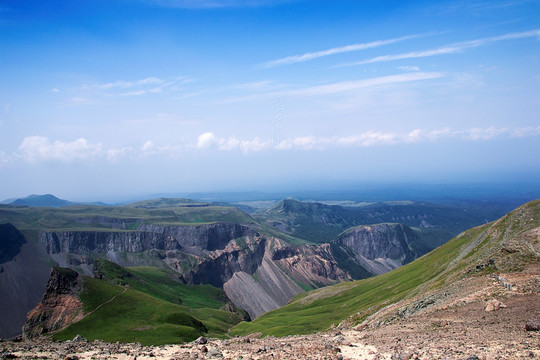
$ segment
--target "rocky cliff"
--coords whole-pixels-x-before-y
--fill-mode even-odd
[[[421,255],[414,252],[411,244],[420,240],[412,229],[405,225],[401,224],[385,224],[358,226],[348,230],[340,235],[335,241],[335,243],[350,248],[354,253],[358,261],[369,270],[374,273],[379,274],[392,270],[415,259]]]
[[[193,284],[209,284],[224,288],[227,295],[236,306],[246,310],[252,318],[286,304],[291,298],[305,290],[349,279],[349,275],[339,268],[327,243],[319,246],[305,245],[294,247],[274,237],[261,235],[256,228],[240,224],[222,223],[187,225],[140,224],[135,231],[79,231],[45,232],[41,234],[40,238],[51,257],[63,266],[85,269],[87,274],[91,274],[93,258],[102,257],[126,266],[161,263],[166,264],[180,273],[185,282]]]
[[[264,240],[264,252],[258,256],[256,266],[249,269],[234,272],[227,281],[222,284],[227,295],[236,306],[245,309],[253,319],[266,311],[275,309],[284,305],[295,296],[306,290],[350,279],[349,275],[339,268],[329,249],[329,244],[324,244],[319,246],[305,245],[294,247],[276,238],[272,237]],[[262,241],[258,244],[263,245]]]
[[[136,231],[79,231],[45,232],[41,234],[41,241],[45,244],[48,254],[66,253],[77,254],[84,254],[93,252],[104,253],[112,251],[125,252],[140,252],[153,249],[165,250],[188,249],[196,253],[206,250],[210,251],[224,248],[230,240],[254,233],[249,227],[238,224],[219,223],[180,226],[170,225],[140,224]]]
[[[29,339],[63,328],[71,323],[76,321],[82,317],[82,304],[78,297],[84,288],[83,280],[76,271],[64,268],[53,268],[51,272],[45,293],[40,303],[32,310],[28,314],[23,329],[23,334],[24,338]]]
[[[24,237],[10,222],[5,224],[0,224],[0,264],[10,261],[21,251],[21,247],[27,242]]]
[[[51,257],[63,266],[84,269],[88,275],[92,273],[91,265],[96,257],[106,258],[123,266],[154,265],[169,266],[177,271],[187,284],[210,284],[224,289],[226,294],[236,306],[246,310],[253,319],[262,313],[284,305],[293,297],[303,291],[351,279],[353,266],[355,271],[354,278],[360,278],[389,271],[417,257],[409,245],[417,238],[412,229],[400,224],[383,224],[357,227],[345,232],[336,240],[336,244],[351,251],[353,265],[344,267],[343,251],[336,259],[335,248],[329,244],[293,246],[277,237],[262,234],[261,230],[254,225],[219,223],[187,225],[140,224],[135,231],[80,231],[46,232],[41,234],[41,239]]]
[[[43,295],[51,267],[46,262],[46,253],[33,241],[27,241],[26,236],[11,224],[2,224],[0,228],[0,338],[8,339],[21,335],[21,328],[25,320],[26,314],[39,302]]]

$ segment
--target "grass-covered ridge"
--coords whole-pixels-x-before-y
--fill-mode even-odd
[[[284,307],[267,313],[249,323],[243,322],[231,330],[230,335],[243,335],[259,331],[264,335],[280,336],[311,333],[324,330],[344,320],[349,320],[358,323],[381,308],[407,297],[412,297],[424,292],[442,287],[462,277],[476,275],[467,272],[477,265],[486,263],[490,259],[495,259],[501,271],[524,267],[529,262],[539,262],[540,258],[528,248],[526,232],[540,225],[540,201],[536,200],[517,209],[495,222],[468,230],[435,250],[412,262],[391,272],[375,277],[353,282],[343,283],[301,294]],[[511,252],[503,249],[512,245]]]
[[[90,340],[101,339],[106,341],[137,342],[147,345],[154,345],[190,341],[202,335],[223,337],[229,329],[243,319],[241,312],[231,312],[219,308],[231,308],[222,290],[208,285],[186,285],[179,282],[172,271],[148,267],[138,268],[122,268],[117,265],[101,259],[98,264],[97,278],[85,278],[85,290],[80,297],[83,303],[83,311],[86,315],[82,320],[69,326],[52,337],[57,340],[72,339],[77,333]]]
[[[37,229],[41,231],[67,231],[71,230],[86,231],[135,231],[140,224],[176,225],[180,226],[205,224],[219,222],[245,224],[254,224],[255,220],[251,216],[232,206],[216,206],[184,199],[158,199],[122,206],[76,205],[56,208],[44,207],[32,207],[0,205],[0,223],[10,223],[22,230],[29,229]]]

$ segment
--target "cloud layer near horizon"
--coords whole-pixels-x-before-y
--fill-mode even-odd
[[[431,130],[417,129],[402,133],[369,130],[362,133],[344,136],[322,137],[307,135],[274,142],[270,139],[240,139],[234,136],[224,137],[218,137],[212,132],[206,132],[201,134],[195,139],[174,144],[163,144],[157,145],[149,140],[137,148],[127,147],[119,149],[107,148],[101,143],[91,143],[85,139],[81,138],[71,141],[52,140],[42,136],[32,136],[24,138],[17,151],[10,156],[0,152],[0,163],[6,165],[18,158],[30,163],[49,162],[60,162],[64,163],[94,161],[98,159],[105,159],[111,162],[154,156],[178,157],[195,152],[220,151],[238,151],[244,154],[265,151],[291,151],[295,150],[310,151],[320,151],[337,148],[408,145],[426,142],[435,142],[445,140],[450,140],[458,143],[464,141],[485,141],[501,138],[517,138],[540,137],[540,126],[524,128],[498,128],[494,127],[457,130],[449,128]]]

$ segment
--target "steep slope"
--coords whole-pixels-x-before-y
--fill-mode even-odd
[[[468,230],[437,249],[407,265],[385,274],[376,277],[354,282],[343,283],[301,294],[286,306],[268,313],[249,323],[242,323],[233,329],[232,334],[247,334],[253,332],[278,336],[316,332],[344,322],[352,325],[360,323],[370,316],[384,322],[393,318],[399,318],[444,301],[467,279],[473,279],[490,274],[529,272],[533,278],[539,274],[540,252],[540,199],[522,206],[495,222]],[[374,316],[382,308],[393,309],[380,312]],[[388,306],[400,302],[394,307]]]
[[[367,269],[375,274],[381,274],[399,267],[419,257],[422,253],[418,253],[413,250],[413,244],[420,242],[418,235],[412,229],[405,225],[399,224],[377,224],[375,225],[363,225],[352,228],[341,234],[334,242],[336,244],[349,247],[354,252],[356,260]]]
[[[23,329],[23,335],[25,339],[30,339],[54,331],[59,330],[70,324],[82,318],[81,314],[82,303],[78,298],[84,288],[84,283],[82,277],[76,272],[70,269],[54,267],[51,272],[45,293],[40,303],[28,313]]]
[[[175,269],[181,280],[189,284],[210,284],[224,289],[226,294],[236,306],[245,309],[252,318],[286,304],[290,299],[304,291],[348,280],[365,278],[394,268],[424,253],[423,241],[413,234],[417,229],[412,230],[404,225],[372,225],[369,240],[360,236],[368,227],[353,229],[343,234],[336,242],[329,244],[318,244],[293,237],[233,207],[216,205],[185,199],[169,199],[161,198],[127,205],[106,207],[82,205],[59,208],[29,208],[4,206],[0,207],[0,220],[12,222],[19,228],[30,233],[43,245],[48,257],[62,267],[67,267],[90,276],[95,275],[95,260],[106,259],[123,266],[150,266]],[[333,234],[360,221],[378,221],[382,219],[404,220],[424,226],[423,230],[430,231],[430,224],[440,220],[441,215],[426,204],[391,205],[385,204],[367,209],[350,209],[286,200],[273,210],[283,210],[283,221],[299,222],[295,214],[304,214],[309,221],[300,221],[300,227],[310,228],[313,234],[331,229]]]
[[[0,228],[0,247],[2,248],[0,258],[0,338],[10,338],[20,335],[22,326],[25,320],[26,313],[32,309],[41,299],[45,290],[50,268],[46,261],[47,255],[35,241],[30,240],[34,235],[30,232],[23,233],[10,224],[2,224]]]
[[[125,269],[102,259],[97,265],[96,270],[99,279],[80,276],[75,271],[64,268],[54,268],[48,283],[46,292],[40,304],[29,313],[24,328],[25,338],[29,339],[42,335],[52,335],[54,339],[61,340],[73,339],[77,333],[90,340],[98,338],[110,341],[140,342],[146,344],[176,343],[193,340],[201,335],[222,336],[233,325],[245,318],[244,314],[230,305],[222,290],[207,285],[201,286],[192,286],[183,284],[176,279],[173,272],[151,268],[141,268]]]
[[[338,282],[352,278],[348,273],[340,269],[328,246],[305,245],[293,246],[287,241],[290,237],[259,225],[248,215],[235,208],[209,205],[182,199],[156,199],[137,203],[124,207],[112,207],[102,208],[87,206],[45,210],[27,209],[9,209],[11,214],[6,215],[26,226],[34,226],[41,230],[39,238],[50,258],[63,267],[68,267],[92,276],[95,259],[107,259],[123,266],[145,266],[169,267],[179,272],[183,281],[192,284],[210,284],[223,288],[236,306],[242,307],[253,317],[283,305],[293,297],[303,291]],[[25,223],[21,216],[29,219]]]

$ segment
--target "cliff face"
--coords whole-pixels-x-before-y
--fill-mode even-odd
[[[332,255],[328,244],[317,246],[305,245],[293,247],[273,237],[262,236],[252,227],[238,224],[220,223],[182,226],[147,224],[139,225],[136,231],[82,231],[48,232],[41,234],[41,240],[51,257],[65,266],[88,268],[87,273],[91,273],[92,257],[104,257],[121,265],[142,265],[128,259],[136,259],[137,254],[145,253],[146,262],[158,261],[166,264],[180,273],[185,281],[192,284],[209,284],[223,288],[233,303],[238,307],[245,309],[252,318],[286,304],[291,298],[305,290],[349,279],[348,275],[339,268]]]
[[[284,305],[291,299],[306,289],[319,287],[350,279],[348,275],[339,268],[329,249],[329,244],[324,244],[320,246],[304,245],[294,248],[276,238],[269,238],[264,240],[264,251],[261,257],[257,257],[257,268],[237,271],[222,285],[227,295],[236,306],[245,309],[253,319],[265,312],[275,309]],[[259,244],[263,244],[262,240]]]
[[[28,314],[23,329],[23,334],[24,338],[29,339],[34,338],[52,331],[61,329],[82,317],[82,304],[78,297],[83,290],[84,286],[82,279],[74,270],[62,268],[53,268],[51,272],[45,293],[40,303],[32,310]]]
[[[0,338],[9,339],[20,335],[26,315],[41,299],[45,290],[50,271],[50,267],[45,260],[47,256],[41,248],[32,240],[28,241],[24,235],[11,224],[2,224],[0,228]]]
[[[230,240],[255,233],[246,226],[236,224],[215,223],[209,224],[186,226],[172,226],[149,224],[141,224],[136,231],[81,231],[47,232],[41,234],[41,241],[45,244],[48,254],[68,253],[75,254],[84,254],[92,252],[103,253],[112,251],[121,252],[140,252],[153,249],[164,250],[175,250],[185,248],[198,252],[205,250],[211,251],[224,248]]]
[[[16,255],[20,253],[21,248],[26,241],[23,235],[10,223],[0,224],[0,264],[7,262],[13,259]]]
[[[375,224],[377,225],[359,226],[344,232],[335,242],[336,244],[346,246],[354,252],[358,261],[369,270],[377,274],[392,270],[417,258],[419,255],[412,250],[411,243],[419,240],[417,236],[412,229],[405,225],[401,224]]]
[[[257,233],[249,227],[241,224],[221,223],[208,224],[187,226],[173,226],[149,224],[143,224],[138,227],[138,231],[143,231],[147,233],[159,234],[169,239],[174,239],[182,248],[186,248],[198,253],[198,250],[206,250],[210,251],[222,249],[232,240],[246,236],[252,236]]]

